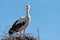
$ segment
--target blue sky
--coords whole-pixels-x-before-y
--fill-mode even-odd
[[[31,21],[29,27],[27,27],[26,32],[31,33],[37,36],[38,35],[37,32],[37,28],[39,28],[40,32],[40,34],[41,40],[60,40],[60,0],[0,0],[0,30],[3,30],[4,31],[8,29],[9,28],[6,29],[7,26],[11,27],[12,25],[15,21],[23,16],[27,15],[26,14],[24,10],[24,8],[26,4],[30,4],[31,6],[30,14],[31,16]],[[3,33],[1,32],[0,32],[1,35]]]

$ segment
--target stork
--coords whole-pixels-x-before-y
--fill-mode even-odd
[[[16,21],[15,22],[12,26],[9,31],[9,35],[16,33],[14,32],[20,32],[18,31],[24,30],[24,32],[30,22],[30,20],[31,18],[29,13],[30,9],[30,5],[26,5],[25,8],[26,12],[26,16],[21,18]]]

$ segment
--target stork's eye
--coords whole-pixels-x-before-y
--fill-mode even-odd
[[[28,7],[27,5],[26,7]]]

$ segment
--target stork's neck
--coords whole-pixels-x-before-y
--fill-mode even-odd
[[[27,13],[27,17],[29,17],[30,16],[29,11],[28,9],[26,12]]]
[[[31,19],[30,16],[29,10],[27,10],[26,13],[27,13],[26,17],[29,21]]]

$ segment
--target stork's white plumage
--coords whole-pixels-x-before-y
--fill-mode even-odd
[[[19,19],[13,24],[9,31],[9,35],[14,34],[12,33],[20,31],[24,29],[25,31],[25,29],[28,25],[30,21],[31,18],[30,17],[29,10],[30,12],[30,5],[26,5],[25,9],[26,11],[26,16]]]

